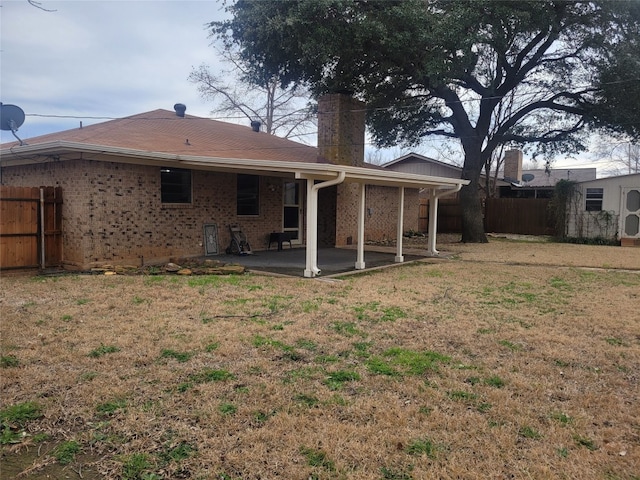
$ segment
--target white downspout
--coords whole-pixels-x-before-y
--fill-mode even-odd
[[[459,192],[463,186],[459,183],[455,189],[446,190],[438,194],[433,188],[430,193],[429,212],[428,246],[428,253],[435,256],[439,254],[439,252],[436,248],[437,224],[438,198]]]
[[[404,187],[400,187],[399,190],[398,203],[399,201],[398,210],[398,214],[396,240],[397,249],[396,254],[394,261],[397,263],[401,263],[404,262],[403,249],[403,227],[404,205],[404,197],[405,191]]]
[[[365,269],[364,252],[364,225],[365,221],[366,185],[362,183],[360,184],[359,199],[358,220],[357,243],[357,257],[355,265],[355,269],[360,270]]]
[[[316,184],[312,178],[307,178],[307,235],[306,258],[306,267],[304,271],[304,277],[311,278],[319,275],[321,271],[317,266],[317,234],[318,202],[318,192],[321,188],[325,188],[342,183],[345,179],[346,175],[345,171],[339,171],[337,178]]]

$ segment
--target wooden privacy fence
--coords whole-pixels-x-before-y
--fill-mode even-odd
[[[438,220],[437,231],[440,233],[460,233],[462,228],[461,210],[459,200],[456,198],[451,199],[446,198],[438,200]],[[422,232],[428,232],[429,210],[429,200],[425,198],[420,198],[419,221],[419,230]]]
[[[62,261],[62,189],[58,187],[22,187],[0,186],[0,269],[47,267],[59,266]]]
[[[487,198],[484,202],[484,211],[485,231],[495,233],[506,233],[528,235],[555,235],[553,221],[549,207],[549,199],[509,198]],[[460,233],[462,228],[461,209],[458,199],[440,199],[438,206],[438,233]],[[429,210],[428,199],[420,199],[419,230],[426,233],[428,229],[428,216]]]
[[[527,235],[554,235],[553,219],[549,207],[550,199],[516,198],[487,198],[485,202],[485,231],[496,233],[507,233]]]

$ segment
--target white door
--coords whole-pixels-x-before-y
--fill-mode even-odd
[[[302,244],[302,231],[301,226],[303,225],[302,218],[302,190],[300,181],[285,181],[283,188],[283,231],[290,234],[291,244]]]
[[[624,188],[622,193],[621,223],[622,225],[621,238],[640,238],[640,188]]]

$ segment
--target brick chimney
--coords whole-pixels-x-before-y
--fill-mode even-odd
[[[326,94],[318,99],[318,148],[320,157],[333,164],[349,166],[364,166],[365,114],[365,104],[349,95],[342,93]]]
[[[515,150],[509,150],[505,152],[504,163],[504,175],[503,173],[504,180],[514,182],[522,182],[522,175],[523,153],[521,150],[513,149]]]

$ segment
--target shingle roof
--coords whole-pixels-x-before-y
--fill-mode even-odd
[[[522,183],[524,187],[554,187],[557,182],[563,179],[579,182],[592,180],[596,179],[596,168],[552,168],[548,172],[543,169],[537,169],[523,170],[522,174],[532,174],[534,177],[532,181]]]
[[[79,128],[26,139],[26,143],[31,146],[39,144],[60,141],[124,148],[149,152],[158,152],[179,155],[188,155],[209,157],[283,161],[309,163],[327,163],[318,157],[317,148],[295,142],[262,132],[255,132],[248,126],[233,124],[190,115],[180,117],[174,112],[162,109],[148,112]]]

